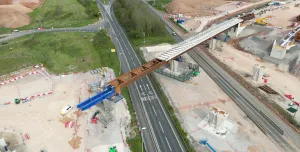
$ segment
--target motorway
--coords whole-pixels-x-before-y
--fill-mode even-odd
[[[221,67],[215,63],[198,47],[197,47],[188,52],[188,53],[204,70],[236,103],[255,124],[272,140],[285,151],[299,151],[299,147],[300,138],[299,134],[295,131],[282,120],[267,107],[263,105],[260,101],[247,90],[238,82],[234,79],[225,71]],[[146,2],[144,3],[165,22],[167,30],[170,34],[175,29],[170,23],[163,18],[161,14],[154,9]],[[184,39],[179,36],[173,36],[179,42]]]
[[[155,151],[166,152],[182,152],[186,151],[176,131],[169,118],[148,77],[146,76],[129,86],[130,95],[135,109],[136,111],[141,128],[147,127],[145,130],[141,130],[146,151],[151,152]],[[141,65],[142,65],[134,50],[126,36],[126,34],[118,23],[114,15],[113,6],[109,7],[109,15],[101,3],[100,0],[96,0],[101,10],[102,14],[109,22],[114,34],[112,38],[117,50],[122,69],[123,72],[127,72]]]

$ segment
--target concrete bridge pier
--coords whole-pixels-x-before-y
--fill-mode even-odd
[[[244,24],[240,23],[236,25],[229,29],[228,30],[228,35],[230,35],[230,37],[235,38],[237,38],[242,31],[248,26],[248,24]]]
[[[210,41],[209,45],[209,49],[214,50],[215,50],[217,45],[216,45],[217,43],[217,39],[216,38],[212,38]]]
[[[170,60],[170,68],[172,72],[177,73],[178,71],[178,62],[176,60],[172,60],[171,62]]]

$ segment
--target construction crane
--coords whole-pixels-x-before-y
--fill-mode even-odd
[[[207,145],[213,152],[217,152],[216,151],[208,142],[208,139],[204,139],[206,140],[200,140],[200,144],[203,145]]]

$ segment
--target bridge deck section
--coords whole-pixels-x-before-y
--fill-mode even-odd
[[[157,56],[157,59],[164,61],[168,61],[175,58],[175,57],[180,55],[184,53],[190,49],[205,41],[222,32],[234,26],[243,21],[242,19],[234,18],[229,20],[228,20],[219,24],[215,25],[204,31],[177,44],[171,49],[162,53]]]

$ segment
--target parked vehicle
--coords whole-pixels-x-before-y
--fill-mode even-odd
[[[61,115],[65,116],[63,115],[65,115],[73,109],[73,107],[69,105],[65,106],[61,111]]]
[[[2,45],[4,45],[8,44],[8,42],[2,42]]]

